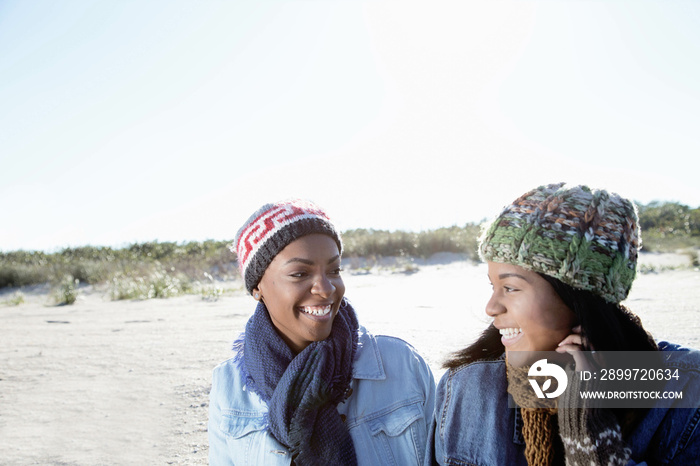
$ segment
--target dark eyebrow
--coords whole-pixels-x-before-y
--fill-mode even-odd
[[[309,260],[301,258],[292,258],[285,263],[285,265],[292,263],[296,263],[296,262],[305,264],[306,265],[313,265],[313,262]]]
[[[505,273],[499,275],[498,278],[502,280],[503,279],[511,277],[519,278],[529,283],[530,281],[525,277],[519,274],[515,273]]]
[[[285,263],[285,265],[296,262],[301,263],[307,265],[314,265],[314,262],[310,260],[302,258],[292,258]],[[340,255],[336,255],[329,259],[328,264],[330,264],[340,259]]]

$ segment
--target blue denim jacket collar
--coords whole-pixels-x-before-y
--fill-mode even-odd
[[[359,330],[358,347],[355,358],[355,363],[353,366],[353,378],[357,379],[376,380],[385,380],[386,374],[381,359],[381,357],[377,343],[374,337],[368,333],[364,327],[360,326]],[[362,347],[362,351],[359,351],[359,347]]]

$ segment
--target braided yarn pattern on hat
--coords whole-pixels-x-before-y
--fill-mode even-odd
[[[239,230],[231,247],[232,251],[237,254],[239,270],[249,293],[257,286],[267,268],[277,254],[289,244],[300,237],[316,233],[328,235],[336,242],[340,254],[342,252],[342,241],[340,235],[326,213],[319,207],[309,201],[299,200],[291,200],[276,203],[266,204],[252,214]]]
[[[526,193],[504,209],[501,213],[485,230],[480,240],[479,253],[484,261],[514,264],[555,278],[575,288],[590,291],[613,303],[619,303],[627,297],[636,274],[636,265],[640,240],[636,208],[631,201],[604,190],[594,190],[586,186],[567,186],[563,182],[539,187]]]

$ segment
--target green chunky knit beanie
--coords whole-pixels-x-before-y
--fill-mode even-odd
[[[636,274],[637,253],[641,245],[636,208],[631,201],[604,190],[594,190],[586,186],[567,186],[563,182],[539,187],[526,193],[504,209],[501,213],[484,231],[480,239],[479,254],[484,261],[514,264],[555,278],[575,288],[590,291],[613,303],[619,303],[627,297]]]

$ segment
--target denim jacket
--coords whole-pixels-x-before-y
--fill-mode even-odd
[[[430,430],[425,464],[496,466],[528,466],[524,455],[525,443],[521,432],[522,420],[519,409],[509,408],[505,364],[503,359],[492,361],[479,361],[448,371],[438,383],[435,414]],[[700,351],[687,349],[667,342],[659,342],[659,348],[663,351],[683,351],[683,355],[674,359],[674,364],[682,373],[677,382],[673,382],[666,386],[666,390],[683,391],[683,398],[693,400],[695,408],[649,409],[644,417],[624,440],[631,450],[631,458],[627,465],[700,465]]]
[[[397,338],[371,335],[361,326],[358,345],[353,366],[352,392],[349,398],[336,408],[346,424],[353,440],[359,465],[419,465],[423,463],[427,436],[427,428],[431,421],[434,408],[435,382],[430,368],[411,346]],[[289,451],[270,434],[266,424],[267,405],[258,395],[246,387],[237,362],[230,358],[214,369],[210,401],[208,431],[210,464],[214,466],[223,465],[289,465],[292,459]]]

